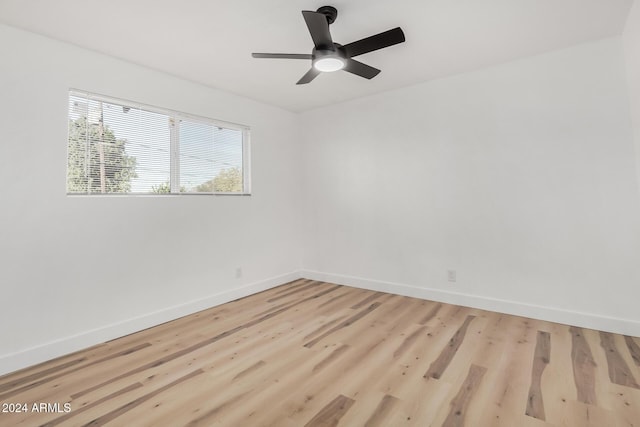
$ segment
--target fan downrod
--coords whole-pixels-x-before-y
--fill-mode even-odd
[[[329,24],[333,24],[335,22],[338,13],[336,8],[331,6],[323,6],[319,8],[318,7],[317,12],[325,15],[327,19]]]

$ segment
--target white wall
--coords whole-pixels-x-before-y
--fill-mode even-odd
[[[640,184],[640,1],[635,1],[629,14],[626,24],[623,36],[626,64],[630,103],[631,114],[635,140],[635,150],[639,186]]]
[[[294,114],[85,50],[5,26],[0,26],[0,122],[2,133],[0,148],[0,236],[0,329],[0,374],[256,291],[295,278],[300,264],[297,202],[300,196],[296,120]],[[76,88],[222,120],[246,124],[252,127],[253,196],[249,197],[66,197],[66,172],[67,105],[69,88]],[[243,267],[243,278],[235,279],[235,267]]]
[[[304,113],[301,117],[305,138],[306,239],[309,243],[303,262],[307,276],[507,312],[640,335],[640,208],[633,156],[633,146],[627,99],[622,44],[617,37]],[[457,270],[457,283],[447,282],[447,269]]]

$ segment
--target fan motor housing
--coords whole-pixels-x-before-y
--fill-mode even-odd
[[[319,8],[318,7],[317,12],[320,13],[324,14],[327,18],[329,24],[331,24],[335,22],[338,13],[336,8],[331,6],[323,6]]]

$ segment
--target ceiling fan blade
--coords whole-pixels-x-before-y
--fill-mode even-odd
[[[321,72],[316,69],[313,67],[295,84],[299,85],[302,84],[306,84],[310,82],[318,76]]]
[[[405,38],[402,28],[398,27],[357,41],[356,41],[343,46],[342,48],[348,57],[353,57],[404,42]]]
[[[303,16],[316,49],[334,49],[332,38],[329,29],[329,23],[325,14],[312,11],[302,11]]]
[[[313,59],[312,54],[292,54],[270,53],[252,53],[252,58],[265,58],[288,59],[305,59],[309,60]]]
[[[380,70],[360,62],[350,58],[346,60],[345,68],[344,66],[343,70],[368,79],[371,79],[377,75],[382,71]]]

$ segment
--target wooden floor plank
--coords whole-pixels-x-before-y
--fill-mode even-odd
[[[614,334],[600,331],[601,345],[605,352],[607,359],[608,371],[610,380],[615,384],[617,384],[638,389],[640,388],[634,376],[629,367],[619,352],[614,340]]]
[[[69,419],[73,417],[77,417],[80,413],[84,412],[104,403],[138,388],[143,387],[143,384],[137,382],[121,389],[113,393],[107,395],[95,401],[90,404],[86,405],[74,410],[74,412],[70,412],[46,423],[41,426],[43,427],[51,427],[60,425],[65,422]]]
[[[397,358],[404,354],[408,349],[410,349],[413,344],[425,334],[426,328],[425,326],[421,326],[406,336],[399,347],[395,350],[393,354],[393,358]]]
[[[597,405],[597,401],[595,389],[595,370],[597,366],[593,358],[592,351],[584,337],[584,333],[581,328],[571,327],[570,331],[572,335],[572,352],[571,356],[573,363],[574,380],[577,388],[577,397],[578,401],[587,404]]]
[[[292,295],[312,289],[315,289],[320,282],[313,282],[308,283],[303,286],[297,287],[296,288],[280,294],[274,296],[267,300],[269,303],[290,297]]]
[[[422,325],[423,325],[427,324],[430,320],[434,318],[443,305],[442,303],[433,303],[431,307],[424,316],[420,319],[418,323]]]
[[[353,309],[358,309],[365,306],[379,298],[385,295],[385,293],[381,292],[375,292],[365,298],[352,306],[350,307]]]
[[[380,401],[373,412],[364,424],[365,427],[383,427],[389,425],[393,425],[389,423],[388,418],[395,406],[397,406],[399,399],[391,395],[385,395]]]
[[[442,351],[437,359],[432,363],[427,371],[424,375],[424,377],[430,377],[436,379],[440,378],[455,355],[458,349],[464,340],[467,329],[469,325],[476,316],[468,315],[463,324],[450,339],[448,344]]]
[[[324,338],[335,332],[348,327],[370,313],[374,310],[380,306],[380,303],[373,303],[366,308],[358,312],[344,321],[335,326],[312,340],[304,344],[305,347],[310,348],[312,347]]]
[[[101,426],[112,421],[133,408],[156,396],[157,395],[171,389],[179,384],[184,382],[196,376],[204,373],[203,369],[197,369],[171,383],[140,397],[93,420],[86,425],[89,426]]]
[[[0,425],[21,427],[95,425],[176,426],[252,425],[285,427],[314,426],[489,426],[494,427],[637,426],[640,419],[640,339],[620,335],[316,281],[300,279],[281,286],[0,377],[0,403],[14,401],[71,405],[70,412],[0,413]]]
[[[543,373],[541,380],[541,386],[545,409],[546,423],[558,423],[565,416],[568,406],[568,401],[577,399],[577,389],[574,377],[574,364],[572,354],[574,350],[573,342],[574,338],[568,327],[564,325],[552,324],[545,322],[537,322],[537,329],[542,330],[545,326],[550,335],[551,344],[550,349],[550,361]],[[527,419],[543,423],[542,421],[525,415]]]
[[[527,401],[527,408],[525,414],[544,421],[545,417],[544,406],[541,385],[541,381],[542,375],[545,369],[550,362],[551,347],[550,334],[543,331],[538,331],[537,340],[533,363],[531,378],[531,384]]]
[[[310,421],[305,424],[305,427],[330,427],[337,426],[340,420],[353,404],[355,401],[342,395],[339,395],[319,411]]]
[[[610,399],[610,412],[615,414],[615,420],[619,426],[628,427],[638,427],[640,418],[640,406],[639,402],[640,398],[640,390],[614,384],[610,384],[608,391]]]
[[[487,369],[476,365],[471,365],[467,376],[459,391],[451,402],[451,409],[446,419],[442,425],[442,427],[463,427],[465,424],[465,419],[467,415],[467,410],[470,403]]]
[[[636,366],[640,367],[640,345],[635,341],[633,337],[629,336],[624,336],[625,342],[627,346],[631,356]]]
[[[478,425],[489,425],[493,427],[509,427],[518,425],[525,413],[527,400],[531,378],[532,360],[536,344],[536,336],[539,325],[523,318],[496,314],[488,318],[484,329],[487,333],[485,340],[494,344],[486,343],[482,345],[476,345],[477,352],[470,362],[477,365],[479,361],[487,370],[478,390],[476,398],[470,403],[470,414]]]

